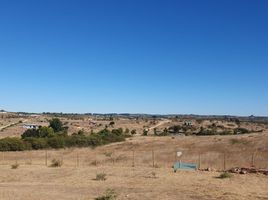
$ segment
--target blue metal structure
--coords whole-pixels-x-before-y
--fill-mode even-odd
[[[195,170],[197,169],[197,164],[185,163],[180,162],[176,162],[173,167],[175,173],[178,169],[182,169]]]

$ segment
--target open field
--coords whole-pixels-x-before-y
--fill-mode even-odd
[[[113,189],[116,193],[119,200],[128,199],[136,200],[145,199],[151,200],[155,199],[164,200],[162,199],[172,200],[176,199],[189,200],[206,200],[210,199],[235,200],[268,200],[268,194],[267,188],[268,182],[267,176],[254,174],[244,175],[235,175],[229,179],[221,179],[217,178],[220,173],[216,172],[182,171],[175,173],[170,169],[152,168],[111,167],[97,167],[75,168],[68,167],[56,168],[36,166],[22,166],[15,170],[7,166],[1,166],[0,175],[1,179],[0,186],[0,199],[7,200],[48,200],[53,199],[76,200],[86,200],[93,199],[103,194],[108,189]],[[107,180],[103,181],[98,181],[94,180],[97,173],[105,173]]]
[[[237,136],[208,136],[168,137],[152,137],[138,136],[130,138],[126,141],[98,147],[93,149],[91,148],[71,148],[56,150],[42,150],[34,151],[12,152],[2,152],[0,155],[0,164],[10,165],[16,162],[21,164],[44,165],[54,158],[64,160],[64,165],[72,167],[79,165],[81,166],[104,165],[111,165],[127,167],[134,165],[140,167],[151,167],[154,165],[163,168],[170,168],[177,159],[175,155],[178,150],[184,153],[180,159],[184,162],[196,163],[202,168],[213,168],[218,170],[222,170],[234,167],[248,167],[253,165],[259,168],[268,168],[268,133],[260,133],[256,134],[249,134]]]
[[[202,168],[209,167],[217,169],[223,169],[223,158],[222,150],[228,149],[234,152],[227,155],[226,168],[234,166],[251,166],[251,152],[259,147],[254,159],[255,166],[268,168],[268,156],[267,151],[259,152],[268,148],[267,133],[258,134],[238,136],[225,136],[183,137],[176,138],[166,137],[133,137],[124,142],[116,143],[91,149],[89,148],[41,151],[3,152],[0,168],[0,199],[7,200],[48,200],[52,199],[83,200],[93,199],[101,195],[108,189],[113,189],[120,199],[160,199],[183,199],[187,200],[196,199],[204,200],[208,199],[253,200],[258,199],[263,200],[268,199],[268,194],[267,190],[268,182],[267,176],[259,174],[235,175],[229,179],[218,179],[220,172],[182,171],[174,173],[171,167],[175,160],[174,155],[175,150],[182,150],[183,154],[182,161],[198,162],[198,156],[201,151]],[[49,166],[53,158],[63,160],[63,166],[59,168],[53,168]],[[97,173],[105,173],[107,181],[98,181],[94,180]],[[20,163],[18,169],[11,169],[11,164]],[[133,161],[133,150],[135,154],[134,167],[132,167]],[[154,149],[154,168],[153,164],[152,149]],[[234,144],[232,139],[236,139]]]
[[[115,125],[109,127],[110,119],[92,119],[87,117],[79,119],[61,118],[64,123],[69,126],[69,135],[82,129],[88,132],[101,130],[106,127],[111,128],[136,129],[138,133],[124,141],[94,148],[70,148],[55,150],[51,149],[34,151],[0,152],[0,199],[7,200],[48,200],[53,199],[84,200],[93,199],[104,194],[106,189],[113,189],[120,199],[160,199],[194,199],[222,199],[239,200],[258,199],[263,200],[268,199],[268,181],[267,176],[258,174],[234,175],[230,178],[222,179],[217,178],[222,171],[234,167],[249,167],[253,165],[257,168],[268,168],[268,133],[266,124],[258,124],[245,122],[237,123],[221,120],[191,120],[196,128],[213,126],[222,128],[235,127],[245,127],[250,130],[263,130],[262,132],[239,135],[187,136],[181,134],[165,136],[152,136],[155,129],[164,129],[171,126],[184,124],[184,120],[178,119],[136,119],[114,118]],[[48,126],[47,116],[29,117],[20,117],[16,116],[11,118],[1,118],[1,124],[2,128],[1,137],[18,136],[25,130],[21,127],[25,123],[31,123],[44,126]],[[173,172],[172,165],[179,159],[184,162],[197,164],[202,169],[208,168],[215,169],[211,172],[195,171],[183,171]],[[62,168],[49,167],[53,158],[63,162]],[[94,180],[97,173],[105,173],[107,180],[103,181]],[[140,136],[145,128],[149,130],[149,136]],[[175,157],[178,151],[183,152],[180,158]],[[11,165],[18,164],[18,169],[11,169]]]

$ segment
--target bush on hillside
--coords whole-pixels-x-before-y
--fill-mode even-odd
[[[64,148],[65,146],[65,139],[64,137],[56,136],[57,137],[47,138],[47,140],[48,146],[55,149]]]
[[[25,138],[24,142],[25,141],[28,142],[31,146],[31,148],[35,150],[48,148],[48,146],[47,139],[45,138],[40,138],[28,137],[30,138]]]
[[[235,129],[234,130],[234,134],[246,134],[250,132],[250,131],[245,128],[237,128]]]
[[[51,127],[54,131],[55,132],[59,132],[64,130],[63,125],[63,124],[59,118],[54,118],[50,120],[49,121],[49,127]]]
[[[18,138],[11,138],[7,137],[7,138],[0,139],[0,151],[18,151],[29,150],[31,149],[31,145],[27,142],[25,142],[22,140]]]
[[[52,128],[47,127],[43,128],[43,127],[39,129],[42,131],[29,129],[23,133],[22,139],[18,138],[8,138],[0,139],[0,151],[19,151],[28,150],[35,149],[33,150],[41,149],[52,148],[56,149],[68,147],[93,147],[110,143],[124,141],[126,137],[129,137],[129,135],[125,135],[122,128],[110,130],[104,129],[98,132],[87,135],[83,133],[75,134],[69,136],[63,132],[60,132],[54,135]]]

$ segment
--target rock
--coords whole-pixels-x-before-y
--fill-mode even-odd
[[[247,174],[249,172],[245,169],[241,169],[240,174]]]

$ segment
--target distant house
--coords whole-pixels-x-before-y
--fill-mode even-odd
[[[190,121],[186,121],[185,120],[184,125],[189,126],[193,125],[192,124],[192,122]]]
[[[23,128],[28,129],[38,129],[39,127],[39,125],[33,124],[25,124],[24,123]]]

